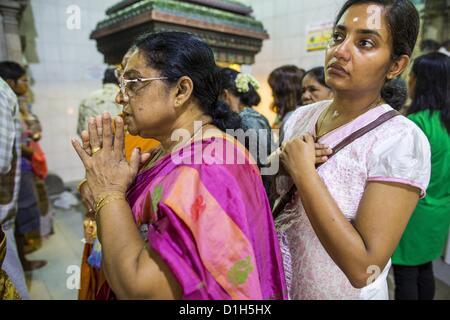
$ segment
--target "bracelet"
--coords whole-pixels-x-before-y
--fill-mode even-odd
[[[77,189],[78,193],[81,193],[81,188],[83,184],[87,182],[87,179],[85,178],[77,185]]]
[[[117,200],[125,200],[125,197],[123,193],[110,193],[102,197],[97,201],[96,200],[95,205],[94,212],[96,217],[97,217],[101,209],[105,206]]]

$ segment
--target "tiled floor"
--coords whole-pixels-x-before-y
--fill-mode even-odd
[[[68,210],[64,210],[60,209],[55,211],[54,228],[55,233],[48,238],[44,240],[42,248],[34,253],[27,256],[29,260],[38,259],[43,259],[48,261],[47,265],[41,269],[32,272],[27,274],[30,296],[31,299],[53,300],[72,300],[77,298],[76,280],[74,281],[79,273],[79,268],[83,245],[81,241],[83,237],[82,220],[82,215],[79,210],[74,209]]]
[[[83,245],[81,241],[83,236],[81,207],[79,207],[68,210],[59,209],[55,210],[54,229],[56,233],[44,241],[42,248],[38,251],[28,256],[28,259],[44,259],[48,261],[48,265],[43,268],[28,275],[28,283],[30,291],[30,299],[55,300],[71,300],[77,298],[77,291],[74,287],[73,275],[77,272],[81,257]],[[450,266],[441,261],[435,261],[434,266],[436,278],[436,294],[435,298],[438,300],[450,300]],[[393,277],[391,272],[388,279],[391,300],[393,296]]]

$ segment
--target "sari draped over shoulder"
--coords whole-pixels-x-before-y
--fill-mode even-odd
[[[252,299],[285,299],[287,295],[280,251],[269,205],[257,166],[251,161],[247,151],[237,142],[228,138],[214,137],[195,142],[180,150],[157,161],[153,167],[139,174],[126,195],[132,210],[135,222],[148,246],[160,256],[170,269],[182,290],[182,299],[217,299],[222,300],[237,299],[241,300]],[[98,294],[97,299],[114,299],[113,291],[106,284]]]

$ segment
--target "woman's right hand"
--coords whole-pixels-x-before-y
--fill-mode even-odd
[[[315,143],[315,147],[316,159],[315,163],[316,165],[324,163],[327,161],[329,156],[333,153],[332,149],[328,146],[323,144]]]
[[[315,163],[316,165],[324,163],[328,160],[328,157],[333,153],[332,149],[328,146],[323,144],[315,143]],[[283,147],[280,147],[268,157],[269,164],[271,162],[277,157],[281,154]],[[280,167],[281,170],[283,170],[283,167]]]

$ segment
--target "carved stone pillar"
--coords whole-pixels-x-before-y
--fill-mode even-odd
[[[22,49],[18,26],[19,26],[18,20],[22,7],[21,3],[17,1],[4,0],[0,0],[0,60],[8,60],[15,61],[22,64]]]

